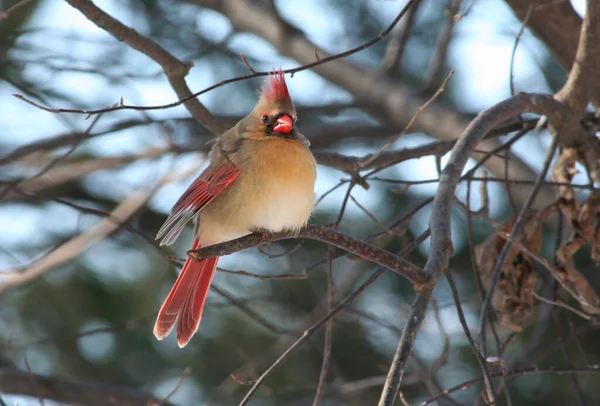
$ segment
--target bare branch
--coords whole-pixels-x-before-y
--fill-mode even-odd
[[[293,238],[307,238],[327,243],[342,249],[393,271],[407,279],[417,286],[428,282],[429,278],[416,266],[399,256],[342,233],[326,227],[309,224],[297,233],[287,231],[267,234],[260,232],[255,233],[226,242],[188,251],[188,255],[198,261],[219,256],[228,255],[241,250],[256,246],[267,241],[274,241]]]
[[[365,290],[369,286],[383,274],[384,270],[378,270],[371,275],[369,279],[350,295],[345,298],[341,301],[329,312],[309,328],[304,331],[303,335],[299,338],[256,380],[253,385],[239,405],[240,406],[246,405],[267,376],[284,360],[294,351],[298,348],[320,328],[324,324],[335,316],[338,312],[342,310]]]
[[[458,21],[457,14],[461,6],[462,0],[449,0],[448,3],[449,4],[448,8],[443,11],[448,21],[438,36],[434,53],[432,58],[428,66],[423,80],[424,86],[427,92],[433,92],[437,87],[445,67],[448,49],[450,44],[455,23]]]
[[[536,4],[527,25],[532,30],[535,35],[543,41],[556,59],[567,71],[570,70],[575,58],[581,25],[581,19],[577,13],[573,8],[570,1],[549,1],[542,4]],[[525,19],[527,11],[532,3],[530,0],[504,0],[512,8],[516,15],[521,21]]]
[[[403,54],[410,35],[417,11],[421,4],[421,0],[417,0],[411,8],[407,12],[405,16],[400,20],[400,25],[395,28],[387,46],[386,51],[381,64],[380,71],[383,75],[394,76],[398,71]]]
[[[23,271],[7,271],[0,275],[0,293],[12,288],[18,287],[31,282],[60,265],[76,257],[86,250],[95,243],[103,239],[120,228],[121,222],[125,222],[139,211],[153,195],[159,187],[178,178],[182,173],[174,176],[167,174],[154,186],[140,188],[116,206],[109,217],[103,219],[90,229],[58,247],[29,268]],[[182,176],[189,175],[188,170]]]
[[[392,406],[399,391],[401,380],[418,331],[424,318],[433,290],[442,273],[447,269],[452,247],[450,220],[450,214],[455,190],[469,155],[488,131],[505,121],[525,112],[530,112],[547,116],[554,125],[559,126],[570,114],[568,108],[547,95],[521,93],[506,100],[480,113],[471,123],[460,137],[442,174],[434,200],[430,224],[432,234],[429,253],[424,271],[431,276],[431,280],[421,290],[411,310],[393,361],[378,406]]]
[[[402,87],[397,82],[375,74],[342,59],[331,60],[329,54],[320,48],[321,61],[328,59],[329,63],[312,64],[314,72],[346,90],[363,103],[367,104],[398,130],[402,129],[414,116],[418,109],[425,101]],[[253,33],[263,38],[272,44],[284,55],[300,62],[309,64],[313,62],[315,45],[304,36],[301,31],[264,9],[251,2],[240,2],[236,0],[186,0],[192,3],[215,10],[227,16],[236,29]],[[434,103],[418,117],[413,126],[415,131],[422,131],[439,140],[454,140],[467,128],[468,122],[463,115],[438,103]],[[510,177],[535,179],[535,174],[530,167],[517,157],[511,155]],[[498,177],[504,174],[504,159],[493,157],[487,161],[488,169]],[[520,201],[524,201],[528,195],[527,188],[514,188],[515,195]],[[499,145],[495,140],[487,140],[480,145],[485,150],[492,150]],[[549,199],[553,196],[550,190],[544,189],[541,194]],[[474,158],[480,158],[481,154],[474,154]]]
[[[73,7],[77,8],[93,22],[101,28],[106,30],[118,39],[126,42],[135,49],[149,56],[162,66],[170,81],[175,91],[184,93],[177,102],[154,106],[138,106],[121,103],[115,107],[92,110],[86,110],[67,108],[50,108],[37,103],[20,94],[13,94],[13,96],[43,110],[54,113],[64,113],[85,114],[89,116],[113,111],[130,109],[142,111],[164,109],[171,108],[194,100],[209,114],[205,108],[195,99],[199,96],[224,85],[257,77],[268,76],[271,72],[258,72],[222,81],[214,85],[192,94],[183,79],[191,69],[192,65],[181,62],[157,44],[127,27],[99,9],[88,0],[64,0],[69,2]],[[416,0],[409,0],[402,10],[386,30],[373,39],[361,45],[344,52],[318,59],[296,68],[282,71],[291,74],[316,67],[332,61],[352,55],[370,47],[387,37],[402,17]],[[271,17],[276,20],[280,20],[274,10],[270,10]],[[220,4],[210,0],[211,4],[209,8],[218,8]],[[243,4],[235,3],[232,8],[244,12],[239,6]],[[177,75],[181,80],[173,81],[169,75]],[[258,23],[264,20],[264,9],[260,11],[263,19],[258,19]],[[257,10],[252,10],[251,14],[255,14]],[[313,51],[318,48],[312,46]]]
[[[565,374],[569,375],[574,374],[593,374],[600,373],[600,365],[592,365],[588,367],[576,368],[546,368],[532,367],[520,370],[497,373],[491,375],[492,378],[507,377],[513,377],[532,374],[540,374],[544,373],[557,375],[561,375]],[[436,396],[418,404],[418,406],[425,406],[434,402],[435,402],[445,395],[461,390],[467,389],[473,385],[482,381],[485,378],[477,378],[462,383],[444,391],[444,392]]]
[[[193,96],[185,80],[185,78],[194,64],[190,62],[182,62],[158,44],[117,20],[99,8],[89,0],[65,0],[73,7],[77,9],[93,23],[113,36],[118,40],[126,43],[134,49],[146,55],[160,65],[179,99],[186,99],[184,104],[192,116],[200,123],[204,125],[216,134],[220,133],[224,130],[202,103]]]
[[[100,384],[79,382],[30,374],[29,372],[21,371],[13,367],[0,368],[0,393],[30,396],[36,398],[41,395],[43,399],[48,399],[67,404],[79,404],[89,406],[104,406],[113,404],[117,405],[140,406],[159,405],[172,406],[172,404],[139,390],[126,387]],[[33,375],[35,386],[31,381]]]
[[[0,21],[2,21],[9,18],[10,14],[14,13],[15,12],[19,9],[23,7],[29,5],[27,4],[32,3],[33,0],[21,0],[17,2],[17,3],[5,10],[0,10]]]

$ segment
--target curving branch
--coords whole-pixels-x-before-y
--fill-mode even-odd
[[[8,270],[0,274],[0,295],[8,290],[23,286],[36,280],[48,272],[76,257],[96,243],[104,239],[124,226],[127,221],[142,209],[158,188],[183,177],[189,176],[192,171],[187,170],[180,173],[163,175],[153,186],[145,186],[138,189],[121,202],[104,218],[88,230],[67,241],[54,249],[34,264],[24,270]],[[196,165],[193,170],[197,170]]]
[[[555,96],[557,99],[570,107],[576,117],[581,117],[584,113],[593,93],[593,86],[600,81],[600,72],[597,71],[600,64],[600,49],[597,44],[600,43],[600,2],[593,0],[588,0],[586,14],[581,29],[575,60],[572,66],[566,82],[562,89]]]
[[[418,289],[423,284],[429,282],[429,276],[423,273],[421,269],[403,258],[368,243],[327,227],[310,224],[296,233],[289,231],[274,233],[257,232],[229,241],[201,248],[202,249],[188,251],[188,256],[198,261],[219,256],[227,255],[268,242],[293,238],[306,238],[327,243],[382,266],[395,272],[407,279]]]
[[[185,80],[185,78],[194,64],[190,62],[184,62],[178,59],[154,41],[140,34],[135,30],[125,25],[99,8],[91,0],[64,0],[78,10],[97,26],[110,34],[118,40],[126,43],[131,47],[149,57],[161,66],[172,88],[180,99],[189,98],[192,94]],[[183,104],[195,119],[216,134],[221,133],[224,129],[216,120],[202,103],[196,98],[191,98]]]
[[[579,46],[582,42],[580,40],[580,34],[584,28],[582,20],[569,1],[549,1],[534,5],[527,22],[527,26],[547,47],[556,60],[567,72],[575,68],[574,63],[581,64],[583,55],[586,59],[592,54],[597,55],[600,51],[595,47],[590,48],[591,52],[581,53]],[[596,65],[589,68],[596,69],[588,79],[588,89],[596,106],[600,108],[600,81],[592,78],[600,74]],[[518,18],[523,21],[527,15],[527,11],[532,4],[531,0],[504,0],[511,7]],[[593,0],[587,2],[587,15],[597,14],[597,2]],[[588,20],[598,26],[598,16]],[[585,35],[592,34],[588,26],[585,30]],[[593,42],[588,43],[593,46]]]
[[[449,258],[452,252],[451,225],[451,210],[456,188],[469,155],[481,140],[489,131],[503,122],[524,113],[533,113],[547,116],[551,124],[558,128],[570,117],[570,110],[549,95],[521,93],[498,104],[480,113],[471,123],[457,141],[450,158],[442,173],[434,201],[430,220],[431,236],[430,250],[424,270],[431,278],[418,295],[409,315],[386,380],[378,406],[392,406],[397,396],[408,359],[427,309],[434,288],[440,277],[448,269]]]
[[[79,382],[38,375],[19,370],[13,367],[0,368],[0,393],[30,396],[34,398],[47,399],[66,404],[76,404],[90,406],[123,405],[132,406],[147,406],[152,405],[173,406],[172,404],[152,395],[136,389],[126,387],[101,384]]]

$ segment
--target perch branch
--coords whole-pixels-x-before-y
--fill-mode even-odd
[[[228,255],[238,251],[256,246],[267,241],[274,241],[293,238],[306,238],[327,243],[382,266],[399,274],[413,283],[416,288],[429,281],[429,277],[418,267],[399,256],[327,227],[309,224],[297,233],[286,231],[268,234],[260,232],[251,234],[226,242],[188,251],[188,256],[198,261],[219,256]]]

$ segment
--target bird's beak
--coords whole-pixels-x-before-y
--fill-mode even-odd
[[[273,128],[273,131],[276,132],[286,134],[290,133],[293,127],[293,123],[291,118],[287,115],[283,115],[277,119]]]

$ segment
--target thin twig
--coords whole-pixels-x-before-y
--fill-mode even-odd
[[[560,375],[567,374],[591,374],[600,373],[600,365],[592,365],[592,366],[581,368],[545,368],[533,367],[512,371],[497,373],[491,375],[492,378],[498,378],[503,376],[508,377],[514,377],[531,374],[544,373]],[[460,390],[466,390],[475,384],[481,382],[485,378],[476,378],[462,383],[444,391],[436,396],[418,404],[418,406],[425,406],[435,402],[443,396]]]
[[[366,168],[382,154],[386,150],[392,146],[393,144],[397,142],[399,138],[406,134],[410,129],[421,113],[424,110],[439,97],[444,90],[453,74],[454,74],[454,70],[450,70],[447,76],[433,96],[427,100],[424,104],[419,107],[409,122],[401,133],[400,133],[389,142],[384,145],[376,152],[367,159],[359,163],[359,168]]]
[[[256,74],[257,73],[251,66],[247,60],[244,54],[242,53],[240,53],[240,56],[243,62],[246,67],[252,74]]]
[[[107,112],[130,109],[143,111],[152,110],[168,109],[183,104],[196,98],[201,95],[228,84],[242,81],[253,78],[267,76],[272,72],[258,72],[251,74],[237,77],[219,82],[200,91],[185,96],[174,102],[160,105],[147,106],[131,105],[122,103],[117,106],[99,109],[92,109],[88,110],[67,108],[52,108],[41,105],[20,94],[13,94],[13,96],[45,111],[58,114],[63,113],[84,114],[89,116]],[[319,59],[311,63],[307,64],[291,69],[284,70],[284,73],[292,74],[313,68],[331,61],[352,55],[370,47],[387,37],[400,20],[409,9],[418,0],[409,0],[398,15],[384,31],[373,39],[347,51]],[[159,55],[169,62],[180,68],[185,76],[192,65],[183,66],[181,61],[176,60],[156,43],[151,42],[153,47],[159,47]],[[65,0],[77,8],[81,8],[80,4],[84,4],[88,5],[92,3],[86,0]],[[137,50],[140,46],[140,41],[135,35],[136,41],[129,44]],[[201,118],[201,122],[205,123],[210,121],[202,113]],[[121,28],[133,31],[129,28],[117,21]],[[93,7],[104,15],[106,14],[94,6]],[[203,110],[207,111],[205,107],[201,105]],[[108,31],[118,38],[112,31]],[[152,40],[146,39],[146,43]],[[196,103],[201,104],[196,99]]]
[[[548,150],[544,162],[543,167],[535,183],[527,200],[521,209],[512,229],[510,235],[519,237],[522,231],[528,212],[532,206],[550,168],[551,163],[558,146],[558,134],[553,134],[551,145]],[[495,288],[499,280],[504,262],[512,245],[512,241],[507,241],[499,255],[491,278],[490,285],[486,287],[487,292],[483,302],[480,314],[480,331],[481,349],[485,359],[487,356],[486,329],[487,324],[486,321],[489,316],[488,311]]]
[[[184,382],[190,375],[192,371],[191,367],[187,366],[184,370],[176,385],[170,393],[162,400],[160,404],[161,406],[166,404],[169,400],[181,387]]]
[[[519,30],[515,38],[515,41],[512,49],[510,61],[509,78],[509,83],[511,97],[515,94],[514,77],[514,62],[518,45],[521,37],[528,22],[532,11],[533,11],[533,4],[530,4],[526,12]]]
[[[465,318],[460,301],[459,294],[450,271],[446,269],[445,274],[448,281],[455,304],[461,325],[469,343],[477,359],[484,376],[484,385],[486,389],[487,400],[490,404],[494,404],[495,400],[491,378],[486,361],[479,350],[475,341],[473,338]]]
[[[240,403],[239,406],[243,406],[247,404],[250,399],[257,390],[267,376],[284,360],[307,340],[323,325],[351,302],[369,286],[377,280],[384,272],[383,270],[378,270],[372,274],[366,282],[361,285],[358,289],[338,303],[333,309],[304,332],[302,336],[297,339],[280,357],[275,360],[263,374],[259,377]]]
[[[454,26],[457,21],[456,15],[461,6],[462,0],[448,0],[449,5],[447,9],[444,10],[447,20],[446,24],[440,33],[437,39],[434,52],[426,71],[423,82],[423,87],[427,93],[428,93],[434,90],[440,78],[446,62],[447,54],[452,36]]]
[[[589,321],[598,318],[596,318],[577,309],[561,301],[557,300],[553,300],[545,298],[534,291],[535,290],[528,289],[526,291],[531,294],[540,301],[551,305],[561,307],[568,310],[573,313]]]
[[[394,35],[391,36],[388,44],[379,70],[381,74],[390,75],[396,74],[399,68],[410,34],[415,18],[417,12],[421,4],[421,0],[417,0],[414,4],[408,11],[401,21],[401,24],[395,28]]]

